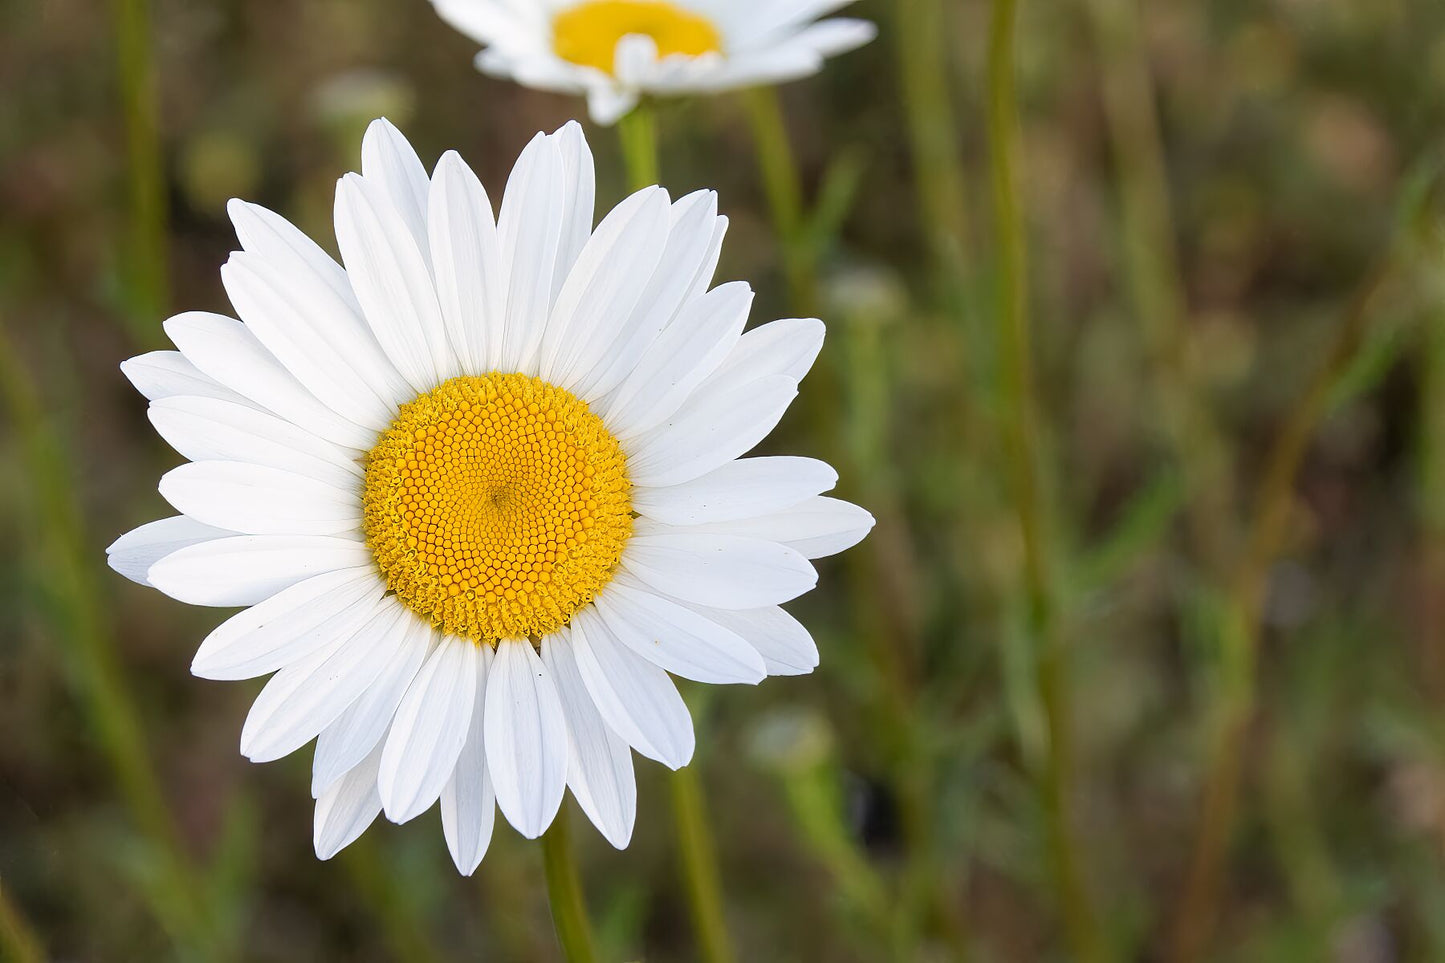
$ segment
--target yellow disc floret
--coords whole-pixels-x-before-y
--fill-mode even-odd
[[[519,373],[455,378],[406,405],[368,457],[364,502],[364,532],[389,587],[402,602],[448,633],[495,645],[500,639],[538,638],[561,627],[610,580],[633,526],[625,459],[616,440],[586,404],[567,391]]]
[[[696,56],[722,51],[722,39],[717,29],[705,18],[677,4],[660,0],[586,0],[561,12],[553,20],[554,50],[559,57],[572,63],[595,68],[610,74],[614,69],[615,52],[619,41],[627,35],[649,35],[656,43],[659,59],[673,55]]]

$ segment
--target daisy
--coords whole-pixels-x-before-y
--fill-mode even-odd
[[[431,0],[441,16],[456,29],[486,46],[476,59],[479,70],[542,90],[587,95],[593,120],[610,126],[634,108],[642,95],[672,95],[709,92],[790,81],[819,72],[826,58],[864,45],[877,34],[873,23],[849,18],[816,19],[849,4],[854,0]]]
[[[829,465],[803,457],[742,457],[777,425],[822,346],[821,321],[781,320],[744,332],[753,295],[746,283],[711,284],[727,224],[711,191],[674,200],[656,186],[627,197],[594,228],[594,169],[578,124],[531,141],[512,172],[496,218],[484,187],[455,151],[443,156],[431,177],[400,133],[383,119],[366,133],[361,171],[339,181],[334,220],[344,268],[279,215],[238,200],[229,209],[242,245],[221,271],[238,319],[192,311],[164,324],[177,349],[138,356],[121,367],[150,403],[150,421],[187,462],[161,478],[160,493],[181,514],[136,528],[107,550],[113,568],[184,603],[242,609],[204,639],[192,667],[203,679],[234,680],[272,674],[242,727],[241,752],[256,762],[278,759],[314,740],[315,849],[326,860],[356,838],[382,813],[400,824],[439,804],[446,841],[460,871],[473,873],[490,841],[496,807],[527,838],[547,830],[567,790],[613,846],[628,845],[637,803],[631,751],[679,769],[693,756],[694,728],[670,674],[699,682],[755,684],[768,675],[807,674],[819,661],[810,633],[779,606],[815,587],[813,560],[856,544],[874,524],[867,511],[823,495],[838,479]]]

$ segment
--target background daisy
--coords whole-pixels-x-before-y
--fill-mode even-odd
[[[846,18],[818,19],[850,4],[850,0],[564,0],[432,0],[439,14],[455,28],[486,46],[476,59],[479,70],[538,89],[586,95],[593,121],[610,126],[635,107],[642,96],[674,96],[780,83],[818,72],[827,58],[859,47],[873,39],[877,29],[868,21]]]

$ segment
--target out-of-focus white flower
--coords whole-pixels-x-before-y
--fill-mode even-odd
[[[485,45],[476,62],[481,71],[539,89],[587,95],[593,120],[608,126],[629,112],[645,94],[663,96],[708,92],[789,81],[818,72],[827,57],[851,50],[869,42],[877,32],[872,22],[847,18],[818,19],[854,1],[850,0],[432,0],[440,15],[458,30]]]

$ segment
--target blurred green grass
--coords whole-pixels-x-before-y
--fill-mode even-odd
[[[1281,557],[1266,568],[1253,708],[1244,731],[1239,821],[1224,850],[1214,958],[1225,960],[1445,960],[1445,296],[1435,195],[1445,123],[1445,8],[1431,0],[1076,1],[1023,4],[1018,32],[1021,196],[1027,221],[1041,467],[1069,679],[1074,784],[1068,798],[1084,883],[1113,958],[1165,959],[1190,867],[1216,714],[1231,677],[1219,643],[1260,480],[1282,427],[1311,382],[1361,288],[1386,259],[1391,271],[1367,309],[1364,345],[1329,396],[1282,514]],[[1034,783],[1048,743],[1023,609],[1022,556],[1000,434],[1006,409],[993,334],[1000,287],[985,126],[987,2],[941,0],[945,103],[916,71],[924,37],[904,19],[930,3],[865,0],[855,10],[882,23],[880,41],[782,93],[806,196],[827,195],[842,162],[862,170],[857,195],[815,254],[830,345],[774,446],[835,459],[846,496],[873,509],[881,525],[854,555],[824,564],[822,588],[794,608],[818,637],[824,663],[815,676],[718,693],[699,714],[700,765],[717,838],[732,937],[742,960],[954,959],[962,942],[983,960],[1073,959],[1049,869],[1047,824]],[[556,959],[538,848],[501,829],[476,880],[456,880],[434,826],[378,827],[356,852],[324,865],[311,856],[307,755],[256,768],[236,754],[236,736],[255,686],[211,684],[186,674],[193,647],[217,618],[134,587],[103,569],[103,545],[163,509],[153,480],[176,459],[153,434],[117,363],[162,341],[158,284],[145,281],[144,231],[137,235],[116,21],[78,0],[19,0],[0,9],[0,322],[38,396],[44,419],[0,429],[0,619],[0,884],[55,960],[156,960],[176,955],[159,852],[112,779],[104,738],[76,682],[73,612],[52,590],[76,576],[115,652],[215,939],[237,960]],[[151,5],[168,308],[227,310],[216,269],[234,245],[223,202],[237,194],[267,204],[328,243],[334,178],[354,165],[364,122],[388,114],[430,160],[454,146],[495,186],[527,138],[580,112],[581,105],[479,77],[471,50],[418,0],[303,0],[290,4],[159,0]],[[720,276],[754,281],[760,319],[791,314],[788,260],[772,226],[741,96],[663,107],[663,182],[675,193],[715,186],[733,225]],[[638,838],[621,854],[578,825],[585,885],[604,960],[697,958],[678,878],[663,773],[641,765]],[[79,574],[68,568],[25,438],[62,454],[76,494]],[[614,136],[590,130],[609,204],[626,183]]]

